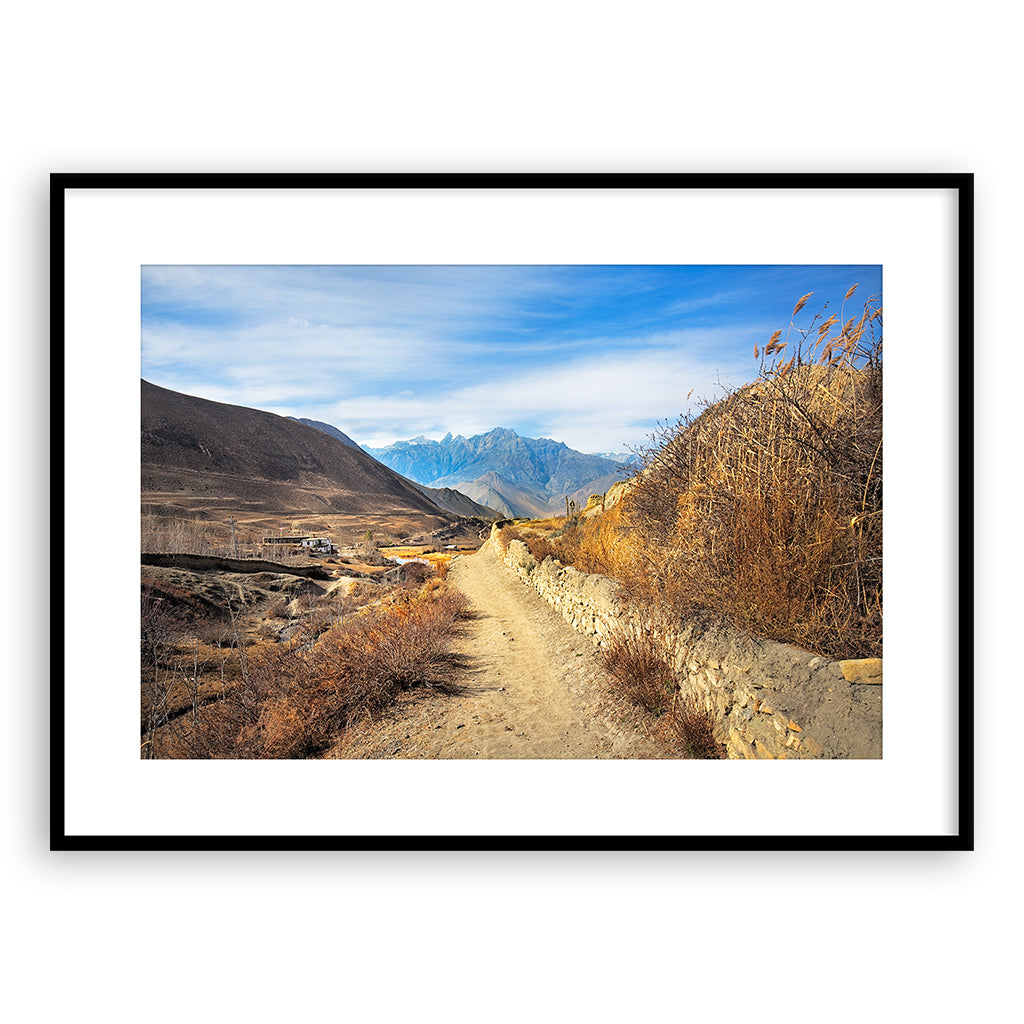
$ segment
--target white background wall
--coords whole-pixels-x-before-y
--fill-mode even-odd
[[[982,2],[969,10],[875,2],[840,9],[813,2],[691,8],[657,3],[308,3],[292,11],[278,4],[182,2],[170,7],[99,1],[90,5],[55,3],[7,12],[3,80],[3,323],[8,373],[3,404],[9,481],[8,527],[47,522],[47,181],[50,171],[974,171],[977,175],[977,347],[980,354],[977,694],[984,706],[1011,706],[1018,683],[1008,649],[1019,603],[1010,589],[1016,452],[1008,411],[1017,408],[1015,298],[1019,290],[1021,208],[1015,124],[1019,62],[1001,5]],[[771,1020],[826,1014],[833,1021],[993,1015],[1011,996],[1011,950],[1001,936],[1020,914],[1018,761],[1012,723],[987,716],[977,763],[977,852],[970,854],[570,854],[76,855],[47,853],[47,587],[40,554],[14,547],[3,598],[9,645],[5,723],[3,864],[9,1001],[29,1019],[63,1021],[95,1004],[110,1021],[281,1017],[295,1010],[347,1017],[624,1020],[661,1010],[675,1018],[717,1015],[749,986],[759,1016]],[[85,590],[93,575],[84,568],[77,584],[98,636],[81,670],[103,684],[103,604]],[[421,796],[449,815],[454,795],[428,785]],[[192,956],[215,968],[184,978]],[[947,648],[939,629],[920,644]]]

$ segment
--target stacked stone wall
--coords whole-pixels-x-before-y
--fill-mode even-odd
[[[550,557],[539,564],[522,541],[512,540],[504,553],[492,533],[491,544],[506,566],[557,610],[571,626],[604,648],[615,634],[630,636],[655,630],[657,640],[673,670],[680,692],[694,696],[712,714],[718,738],[731,758],[757,759],[878,758],[882,757],[882,664],[880,659],[833,661],[792,646],[747,636],[725,626],[710,627],[696,619],[659,627],[631,612],[621,599],[616,582],[603,576],[583,573]]]

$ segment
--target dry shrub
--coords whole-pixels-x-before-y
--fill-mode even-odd
[[[552,542],[553,534],[543,528],[552,521],[531,521],[521,529],[515,527],[510,524],[503,525],[495,534],[495,539],[501,551],[506,553],[511,542],[515,540],[522,541],[536,561],[540,563],[548,556],[559,558],[558,550]]]
[[[620,690],[631,702],[646,711],[655,715],[661,715],[672,705],[675,683],[672,672],[661,647],[651,632],[647,631],[634,635],[621,632],[613,635],[603,653],[604,664],[617,682]]]
[[[548,538],[535,534],[531,534],[526,539],[527,546],[531,554],[538,563],[542,563],[548,557],[558,558],[557,548]]]
[[[558,516],[556,517],[550,517],[543,519],[535,519],[530,521],[531,528],[543,531],[553,531],[563,526],[565,522],[565,516]]]
[[[724,756],[722,747],[716,740],[713,716],[698,695],[693,692],[677,698],[673,706],[671,715],[667,717],[667,723],[670,731],[693,759],[720,759]]]
[[[264,758],[294,758],[303,756],[307,751],[311,753],[317,749],[309,713],[309,705],[290,696],[281,696],[269,699],[263,704],[255,730],[259,736],[261,747],[260,756]]]
[[[283,595],[279,595],[271,600],[267,606],[264,617],[268,619],[276,618],[289,619],[289,599]]]
[[[554,557],[565,564],[570,565],[585,573],[597,573],[617,578],[621,576],[625,563],[635,554],[623,527],[620,507],[616,506],[607,512],[590,518],[570,520],[565,529],[551,539]]]
[[[266,645],[248,655],[241,681],[220,699],[204,707],[196,722],[181,723],[175,731],[173,746],[165,756],[256,759],[317,757],[353,723],[386,710],[401,692],[424,686],[454,693],[458,659],[451,653],[451,642],[468,603],[463,595],[436,582],[416,596],[399,590],[391,601],[367,611],[326,632],[315,645]]]
[[[404,563],[401,567],[401,576],[404,582],[411,584],[418,587],[422,585],[429,579],[435,575],[433,567],[422,562],[411,561]]]
[[[692,759],[718,759],[724,756],[722,748],[716,740],[714,717],[698,694],[692,691],[684,695],[679,694],[676,680],[666,653],[669,649],[661,639],[660,631],[652,620],[642,629],[631,633],[619,632],[612,637],[603,654],[604,661],[622,695],[637,707],[661,720],[658,730],[660,738]]]
[[[254,529],[236,524],[233,533],[230,524],[211,520],[206,513],[181,510],[173,514],[167,510],[160,511],[148,509],[141,514],[141,551],[149,553],[167,553],[268,558],[274,560],[287,560],[290,547],[272,543],[264,543],[266,538]]]
[[[240,679],[217,700],[204,705],[195,721],[179,719],[174,722],[167,757],[239,759],[263,757],[267,745],[258,725],[267,702],[289,689],[302,670],[301,655],[295,650],[273,644],[249,652],[242,658]]]
[[[401,691],[419,687],[451,688],[458,662],[451,654],[451,643],[457,623],[466,604],[464,596],[446,589],[430,599],[397,601],[373,615],[361,616],[342,630],[331,631],[317,646],[310,666],[322,684],[345,690],[345,725],[359,718],[376,714],[392,703]]]
[[[882,655],[882,364],[881,311],[869,301],[859,319],[833,316],[819,324],[820,312],[806,329],[792,328],[785,342],[777,331],[761,354],[759,380],[706,407],[696,419],[683,418],[654,438],[631,490],[619,506],[627,542],[610,545],[583,531],[575,542],[579,553],[573,564],[590,572],[603,561],[637,604],[672,608],[678,616],[704,607],[742,628],[837,658]]]
[[[494,536],[496,543],[502,552],[507,552],[508,547],[512,540],[522,539],[520,533],[510,524],[506,524],[498,530]]]
[[[185,624],[174,614],[173,605],[162,592],[143,583],[140,595],[140,612],[141,618],[140,647],[143,664],[151,664],[158,660],[163,651],[174,644],[184,632]]]

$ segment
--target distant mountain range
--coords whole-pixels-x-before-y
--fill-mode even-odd
[[[591,493],[601,493],[628,474],[617,461],[576,451],[558,441],[522,437],[509,428],[500,427],[483,434],[467,438],[449,433],[439,442],[422,436],[381,448],[362,447],[375,459],[411,480],[430,487],[450,487],[508,516],[546,516],[565,512],[566,498],[582,507]]]

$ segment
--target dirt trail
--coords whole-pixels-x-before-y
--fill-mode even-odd
[[[455,649],[465,658],[464,696],[439,698],[412,707],[403,719],[342,755],[351,757],[544,759],[665,757],[649,740],[617,721],[618,715],[603,698],[596,681],[603,674],[597,649],[590,639],[576,632],[532,590],[522,584],[498,559],[489,541],[477,553],[456,558],[449,569],[449,581],[467,596],[475,617],[465,623]]]

